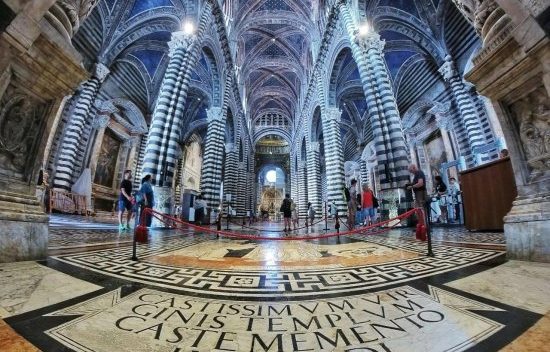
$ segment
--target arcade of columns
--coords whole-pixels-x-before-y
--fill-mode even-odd
[[[78,176],[76,163],[81,161],[81,140],[100,140],[106,121],[101,122],[101,114],[110,116],[116,112],[104,108],[97,96],[102,83],[109,73],[109,66],[99,61],[91,74],[80,66],[80,56],[69,42],[77,26],[60,31],[45,23],[54,0],[16,1],[2,11],[9,11],[10,21],[1,27],[0,49],[7,54],[0,60],[0,93],[2,109],[2,136],[0,166],[4,172],[0,194],[0,257],[5,261],[45,258],[48,233],[46,216],[34,196],[39,171],[50,156],[51,136],[67,104],[71,114],[59,144],[53,187],[68,189]],[[479,93],[490,99],[510,150],[519,195],[505,221],[508,256],[519,259],[549,261],[550,234],[550,144],[548,120],[550,109],[550,40],[548,31],[541,24],[548,12],[548,5],[526,0],[465,1],[453,0],[478,31],[484,43],[465,79],[473,83]],[[369,171],[376,168],[380,190],[389,196],[408,181],[407,164],[416,158],[415,147],[423,138],[422,132],[400,117],[383,54],[384,42],[376,32],[360,35],[357,21],[346,1],[333,1],[301,111],[296,118],[291,153],[292,197],[298,201],[303,213],[308,200],[321,212],[323,196],[319,143],[311,138],[312,111],[320,106],[326,170],[326,202],[336,202],[341,212],[346,211],[342,190],[345,184],[343,147],[340,132],[341,111],[328,97],[327,85],[330,61],[336,43],[346,38],[358,68],[374,136],[372,143],[366,146],[361,159],[361,181],[372,182]],[[147,134],[135,126],[126,134],[130,143],[122,166],[134,168],[137,174],[152,174],[160,211],[170,211],[181,148],[180,131],[186,128],[183,118],[191,71],[198,60],[203,38],[209,26],[215,26],[226,67],[220,81],[220,93],[207,111],[207,126],[200,188],[211,208],[219,207],[221,176],[224,180],[224,193],[232,193],[239,216],[255,207],[253,149],[244,112],[233,107],[235,137],[228,141],[225,132],[230,106],[241,106],[225,27],[218,1],[205,1],[196,33],[175,32],[169,44],[169,60]],[[440,129],[446,149],[458,144],[450,130],[462,130],[467,137],[468,150],[461,151],[469,166],[475,165],[474,155],[486,141],[470,89],[456,69],[451,57],[447,55],[439,71],[447,83],[460,118],[453,120],[448,107],[435,104],[428,110],[436,119],[436,128]],[[84,21],[97,1],[79,2],[87,7],[78,22]],[[18,144],[5,143],[7,133],[17,138]],[[72,94],[70,104],[65,97]],[[306,150],[302,154],[302,140]]]

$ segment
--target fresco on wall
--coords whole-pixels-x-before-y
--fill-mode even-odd
[[[106,129],[99,154],[94,180],[94,183],[100,185],[111,188],[114,182],[115,172],[121,142],[115,137],[113,133]]]
[[[427,139],[424,145],[427,160],[429,165],[430,171],[430,180],[433,180],[434,176],[439,175],[440,173],[440,167],[442,163],[447,162],[447,158],[443,141],[441,134],[438,132]]]

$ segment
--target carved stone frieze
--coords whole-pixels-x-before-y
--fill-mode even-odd
[[[514,103],[511,107],[518,126],[520,139],[527,159],[527,163],[532,171],[544,172],[550,170],[550,100],[544,87],[540,87],[525,97]]]
[[[27,178],[27,174],[31,167],[34,159],[35,146],[40,136],[43,119],[46,111],[46,105],[38,101],[32,97],[16,89],[12,85],[8,87],[0,102],[0,169],[6,171],[10,174],[16,173],[20,177]]]

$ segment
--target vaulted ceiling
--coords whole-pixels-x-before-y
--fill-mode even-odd
[[[232,6],[231,15],[226,14],[230,42],[234,43],[233,52],[243,107],[254,126],[262,126],[266,120],[277,121],[285,130],[291,128],[305,94],[314,62],[313,53],[321,43],[326,0],[226,0],[224,6]],[[101,0],[74,38],[73,43],[83,55],[86,67],[91,69],[93,63],[100,61],[108,65],[112,71],[102,88],[100,96],[125,98],[134,102],[147,117],[152,114],[168,59],[168,43],[172,32],[180,30],[183,21],[190,18],[196,20],[200,11],[200,0]],[[402,114],[427,91],[435,87],[443,92],[444,84],[437,70],[446,54],[452,55],[463,66],[478,43],[475,32],[462,17],[450,0],[356,0],[359,17],[366,18],[386,41],[385,56],[399,108]],[[349,49],[340,52],[333,67],[327,67],[333,89],[329,99],[343,110],[342,135],[347,156],[351,156],[361,142],[369,138],[371,131],[365,121],[367,107],[356,65]],[[212,103],[220,68],[215,66],[214,56],[219,55],[203,48],[191,78],[191,87],[187,99],[187,122],[199,124],[206,116],[206,110]]]
[[[279,114],[290,120],[298,108],[297,104],[302,95],[308,68],[311,64],[312,20],[312,0],[240,0],[238,15],[235,21],[235,30],[238,40],[237,63],[240,67],[242,84],[248,111],[253,120],[258,119],[267,111]]]

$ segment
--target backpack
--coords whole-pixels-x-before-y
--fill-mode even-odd
[[[135,200],[137,204],[142,204],[145,200],[143,192],[139,191],[138,190],[135,194]]]
[[[290,201],[291,200],[285,199],[284,199],[282,203],[280,208],[280,212],[287,212],[291,210]]]

